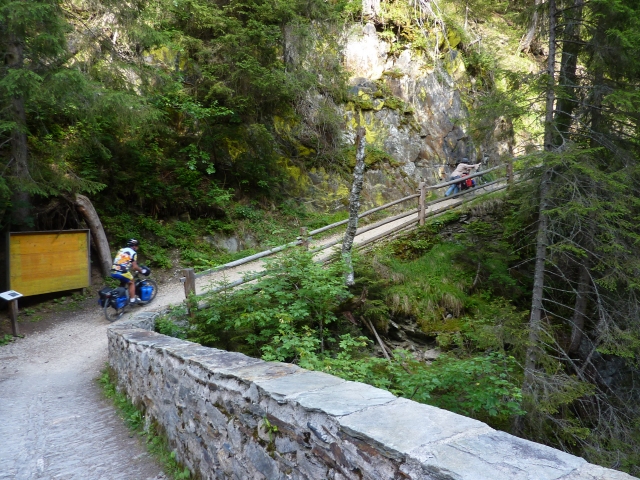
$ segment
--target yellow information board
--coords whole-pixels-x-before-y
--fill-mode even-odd
[[[9,288],[17,291],[26,296],[88,287],[90,283],[89,230],[72,230],[70,231],[44,232],[13,232],[9,234]]]

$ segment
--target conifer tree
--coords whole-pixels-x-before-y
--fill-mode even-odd
[[[41,87],[47,74],[58,65],[65,50],[65,23],[61,16],[57,0],[0,0],[0,45],[4,54],[4,60],[0,66],[0,137],[2,144],[9,152],[2,152],[5,159],[5,168],[11,172],[9,185],[13,192],[12,199],[14,214],[13,223],[24,226],[33,222],[30,213],[30,194],[41,191],[31,173],[27,140],[28,133],[26,105]]]
[[[640,351],[640,316],[637,307],[640,266],[638,255],[640,197],[636,183],[639,162],[638,137],[640,103],[637,94],[640,83],[637,55],[640,50],[640,38],[637,33],[638,5],[630,0],[562,1],[547,1],[546,34],[549,40],[544,147],[535,162],[538,175],[538,214],[533,293],[523,389],[530,415],[528,422],[517,424],[519,433],[539,441],[548,441],[550,434],[555,435],[555,445],[573,450],[577,444],[591,460],[605,464],[622,450],[630,473],[640,473],[628,467],[640,453],[633,447],[634,421],[640,414],[635,408],[634,391],[605,379],[602,371],[613,363],[626,374],[629,382],[640,375],[632,360]]]

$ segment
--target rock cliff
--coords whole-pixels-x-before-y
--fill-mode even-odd
[[[473,161],[494,162],[509,149],[505,141],[499,142],[496,136],[510,127],[504,122],[497,126],[493,135],[481,145],[475,145],[468,133],[468,111],[461,92],[470,82],[460,55],[454,48],[448,51],[440,64],[434,65],[407,46],[398,53],[397,49],[392,53],[391,44],[380,37],[373,23],[351,26],[343,38],[343,62],[349,75],[350,93],[355,100],[342,110],[346,122],[345,139],[348,144],[353,144],[356,127],[361,124],[366,128],[368,148],[381,153],[382,160],[371,162],[366,172],[362,198],[364,206],[376,205],[413,193],[419,181],[423,179],[431,185],[446,179],[458,160],[466,156]],[[340,208],[345,202],[349,179],[339,179],[321,169],[315,169],[308,173],[307,195],[317,207]]]

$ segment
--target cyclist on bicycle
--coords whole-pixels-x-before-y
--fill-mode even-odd
[[[456,169],[452,173],[449,179],[451,181],[461,178],[462,176],[469,175],[471,171],[480,167],[482,163],[471,164],[468,158],[463,158],[457,165]],[[460,192],[461,182],[450,185],[450,186],[445,193],[445,197]]]
[[[112,265],[110,277],[119,280],[123,286],[128,285],[130,304],[136,304],[139,300],[135,294],[135,285],[133,279],[132,270],[145,274],[145,270],[137,265],[137,251],[139,247],[139,241],[132,238],[127,241],[126,246],[118,251]]]

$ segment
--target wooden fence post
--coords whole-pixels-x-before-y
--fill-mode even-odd
[[[308,231],[307,227],[301,227],[300,229],[301,247],[308,251],[309,248],[309,242]]]
[[[18,300],[16,299],[8,302],[9,314],[11,321],[12,329],[12,333],[14,337],[19,337],[19,330],[17,321],[18,313]]]
[[[192,317],[194,316],[194,306],[190,305],[189,298],[190,294],[196,294],[196,283],[195,270],[192,268],[183,269],[183,274],[185,278],[184,287],[187,307],[189,315]]]
[[[419,226],[423,226],[425,222],[425,212],[426,182],[420,182],[419,187],[420,191],[419,204]]]

